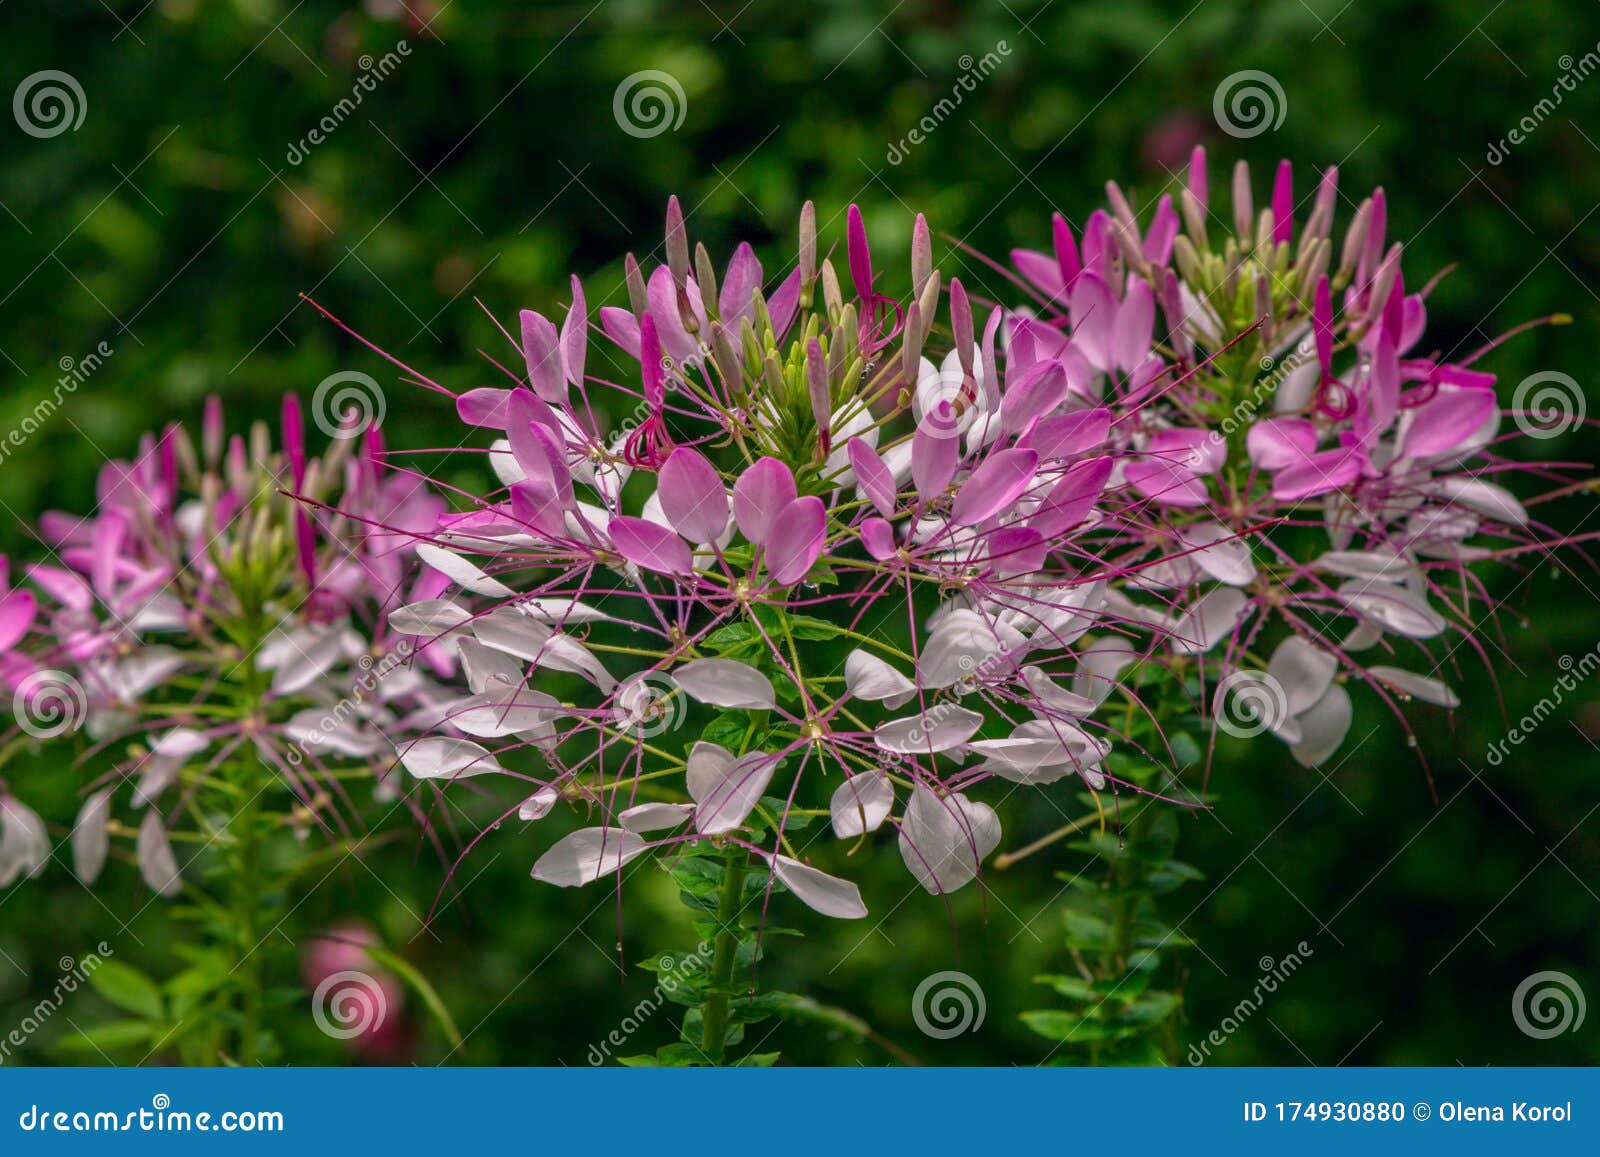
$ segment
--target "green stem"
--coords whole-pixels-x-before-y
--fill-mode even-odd
[[[738,928],[746,866],[745,853],[739,847],[729,847],[717,914],[717,932],[714,944],[711,985],[702,1012],[702,1050],[713,1064],[724,1063],[732,980],[739,941]]]

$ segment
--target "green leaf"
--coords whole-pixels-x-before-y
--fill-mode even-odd
[[[55,1042],[54,1048],[69,1053],[92,1053],[111,1052],[136,1046],[147,1046],[155,1037],[158,1026],[144,1021],[122,1020],[109,1022],[69,1034]]]
[[[734,1067],[772,1067],[780,1059],[780,1054],[776,1052],[770,1053],[758,1053],[750,1054],[734,1062]]]
[[[87,978],[98,993],[115,1006],[151,1022],[162,1022],[165,1018],[165,1007],[160,990],[154,981],[133,967],[114,960],[104,960]]]

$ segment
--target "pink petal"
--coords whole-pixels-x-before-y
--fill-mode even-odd
[[[740,243],[730,260],[723,280],[718,303],[720,315],[724,323],[737,332],[739,317],[754,315],[753,293],[760,287],[762,280],[762,267],[749,243]]]
[[[536,311],[523,310],[520,314],[522,344],[530,382],[535,393],[547,401],[564,402],[566,394],[559,336],[556,326]]]
[[[709,461],[695,449],[680,447],[673,451],[659,471],[658,490],[663,512],[681,536],[693,543],[713,543],[721,536],[728,523],[728,496],[721,477]]]
[[[1038,455],[1030,449],[1013,449],[997,452],[975,470],[958,492],[952,505],[950,519],[954,526],[965,526],[980,523],[1011,507],[1032,483],[1037,467]]]
[[[581,282],[575,274],[571,279],[572,302],[561,329],[560,340],[564,376],[571,385],[582,385],[586,356],[588,323],[587,308]]]
[[[893,475],[873,448],[859,437],[850,440],[847,446],[850,463],[856,481],[862,492],[882,515],[887,518],[894,514],[897,488]]]
[[[1001,414],[1001,429],[1003,433],[1019,433],[1035,418],[1048,413],[1064,402],[1069,384],[1065,367],[1057,359],[1037,363],[1028,369],[1015,384],[1009,385],[1004,397]]]
[[[677,535],[666,528],[645,519],[619,515],[612,518],[609,525],[610,536],[619,554],[628,561],[647,570],[678,576],[688,576],[693,574],[693,557],[690,547]]]
[[[1073,342],[1097,368],[1104,370],[1112,367],[1112,334],[1116,311],[1115,301],[1107,284],[1098,274],[1085,271],[1077,280],[1070,297],[1070,312]]]
[[[940,496],[953,478],[959,459],[960,450],[958,431],[949,402],[941,402],[926,414],[914,434],[912,449],[912,479],[919,498],[924,502],[929,502]]]
[[[786,465],[774,458],[764,457],[745,470],[733,487],[733,515],[741,533],[751,543],[760,545],[766,542],[777,514],[796,499],[797,489],[793,475]]]
[[[774,582],[782,586],[792,585],[805,577],[822,551],[826,529],[826,510],[821,500],[813,495],[795,499],[782,509],[773,521],[767,552],[767,565]]]
[[[1441,393],[1412,412],[1401,452],[1403,456],[1413,458],[1428,457],[1449,452],[1468,440],[1491,416],[1498,406],[1494,392],[1478,390],[1461,390],[1448,393]]]
[[[1352,445],[1315,453],[1303,460],[1278,472],[1273,481],[1273,497],[1280,501],[1294,501],[1327,493],[1350,485],[1360,477],[1366,458],[1364,451],[1358,446]]]
[[[1112,330],[1112,356],[1116,366],[1126,372],[1130,372],[1139,366],[1151,350],[1155,311],[1154,297],[1148,282],[1141,279],[1135,281],[1129,286],[1126,297],[1117,310]]]
[[[1103,492],[1113,468],[1113,460],[1107,455],[1078,463],[1068,469],[1046,497],[1028,524],[1047,539],[1054,539],[1086,518]]]
[[[868,518],[861,523],[860,531],[863,542],[870,554],[878,561],[883,561],[893,556],[897,549],[893,527],[887,520],[876,518]]]
[[[1104,407],[1039,418],[1022,444],[1035,450],[1041,462],[1061,458],[1071,458],[1100,448],[1108,437],[1112,413]]]
[[[1314,424],[1307,419],[1293,418],[1276,418],[1256,422],[1247,433],[1246,448],[1252,463],[1259,468],[1272,473],[1304,461],[1316,450],[1318,435]]]

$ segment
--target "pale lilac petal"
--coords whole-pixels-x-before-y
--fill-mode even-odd
[[[984,723],[982,714],[952,705],[942,704],[926,713],[889,721],[878,726],[874,732],[874,743],[883,750],[901,754],[929,755],[964,746]]]
[[[113,789],[107,788],[88,796],[74,823],[71,841],[75,873],[84,884],[94,884],[102,869],[109,849],[108,827]]]
[[[1419,458],[1449,453],[1464,444],[1497,410],[1497,399],[1492,391],[1468,389],[1439,394],[1411,411],[1400,452],[1404,457]]]
[[[700,741],[691,750],[687,765],[686,783],[690,796],[696,801],[696,830],[705,835],[719,834],[739,827],[754,809],[772,777],[778,762],[776,757],[760,751],[736,758],[718,745]]]
[[[509,587],[489,575],[476,565],[460,555],[429,543],[417,543],[416,550],[419,558],[427,565],[438,571],[467,591],[487,596],[504,598],[513,596],[515,592]]]
[[[1178,536],[1185,549],[1191,552],[1182,557],[1192,562],[1212,578],[1232,586],[1245,586],[1254,581],[1257,574],[1248,541],[1220,523],[1210,522],[1187,527],[1179,531]]]
[[[540,789],[523,801],[518,810],[519,819],[530,822],[539,820],[548,815],[560,798],[560,794],[555,788],[547,786]]]
[[[1096,450],[1103,446],[1109,434],[1111,411],[1103,407],[1040,418],[1022,444],[1036,451],[1041,462],[1074,457]]]
[[[477,743],[452,737],[433,736],[417,739],[403,744],[398,748],[399,757],[406,770],[419,779],[460,779],[485,774],[503,772],[502,768],[489,751]]]
[[[625,809],[618,816],[618,824],[630,831],[640,833],[676,828],[686,822],[695,810],[694,805],[659,802],[648,802]]]
[[[757,669],[741,662],[718,658],[706,658],[692,661],[671,672],[672,679],[692,698],[703,703],[730,709],[768,710],[776,706],[775,693],[770,680]]]
[[[1065,471],[1028,523],[1049,541],[1084,521],[1100,498],[1113,471],[1113,460],[1108,455],[1076,463]]]
[[[145,813],[136,839],[136,856],[141,876],[147,886],[163,896],[174,896],[181,888],[180,873],[160,814],[153,809]]]
[[[878,829],[888,817],[895,800],[894,786],[881,770],[853,774],[834,791],[830,800],[830,814],[833,831],[840,839],[852,839]]]
[[[953,892],[976,878],[983,859],[998,846],[1001,834],[1000,822],[992,809],[957,792],[941,797],[919,785],[914,791],[900,825],[899,846],[905,865],[919,883],[932,895]]]
[[[1381,665],[1376,665],[1368,668],[1368,674],[1399,693],[1404,698],[1412,698],[1450,709],[1460,706],[1460,699],[1449,686],[1440,680],[1393,667]]]
[[[853,883],[827,874],[793,859],[776,854],[772,860],[773,874],[806,905],[824,915],[844,919],[864,918],[868,913],[857,886]]]
[[[1201,596],[1172,626],[1172,643],[1174,650],[1181,654],[1195,654],[1209,651],[1235,630],[1244,617],[1250,605],[1250,600],[1243,592],[1232,588],[1216,588]]]
[[[1284,640],[1275,650],[1266,669],[1267,678],[1281,690],[1286,714],[1293,717],[1307,710],[1320,700],[1332,683],[1338,668],[1338,657],[1301,638],[1293,636]]]
[[[594,827],[573,832],[556,843],[536,861],[531,874],[534,879],[562,887],[580,886],[617,873],[623,866],[649,849],[646,841],[636,833],[619,827]]]
[[[1318,436],[1315,425],[1309,420],[1298,418],[1274,418],[1254,422],[1246,436],[1246,450],[1253,464],[1264,471],[1275,472],[1305,461],[1316,451]]]
[[[1345,738],[1353,719],[1353,708],[1349,695],[1343,686],[1335,682],[1310,709],[1295,718],[1301,733],[1300,739],[1291,746],[1291,754],[1303,766],[1316,766],[1333,755]]]
[[[897,709],[915,695],[916,688],[912,681],[884,660],[858,647],[846,658],[844,679],[847,691],[855,698],[883,702],[890,709]]]

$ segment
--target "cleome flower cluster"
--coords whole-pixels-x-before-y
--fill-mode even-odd
[[[389,627],[463,672],[468,692],[446,705],[435,733],[400,743],[399,759],[414,778],[437,785],[490,775],[518,784],[504,815],[539,821],[563,804],[588,820],[538,856],[533,877],[563,887],[623,877],[630,861],[711,840],[768,867],[767,884],[832,917],[865,916],[858,887],[835,874],[820,820],[851,850],[888,828],[911,876],[932,894],[948,894],[975,880],[1002,836],[994,803],[1016,789],[1072,780],[1093,793],[1148,789],[1113,770],[1112,750],[1164,766],[1172,753],[1138,747],[1129,720],[1160,715],[1140,690],[1157,676],[1235,735],[1269,731],[1305,766],[1333,758],[1350,730],[1356,685],[1395,708],[1406,700],[1456,706],[1429,641],[1470,634],[1490,603],[1469,565],[1554,545],[1498,479],[1509,472],[1494,377],[1475,365],[1490,347],[1452,360],[1423,346],[1427,294],[1406,282],[1380,190],[1361,203],[1335,247],[1336,172],[1300,204],[1286,163],[1258,214],[1247,168],[1234,172],[1231,221],[1213,212],[1202,151],[1177,197],[1161,197],[1144,224],[1118,187],[1078,233],[1057,217],[1050,251],[1012,253],[1018,305],[978,309],[959,279],[941,278],[926,221],[914,224],[909,299],[884,294],[859,211],[849,208],[841,266],[819,252],[813,208],[804,208],[794,266],[771,278],[746,244],[720,269],[669,204],[662,265],[626,261],[628,305],[590,313],[578,279],[560,322],[524,310],[505,384],[453,394],[462,421],[485,432],[497,487],[442,518],[416,545],[437,593],[393,611]]]
[[[264,424],[228,438],[218,400],[208,402],[199,448],[180,425],[146,437],[135,460],[109,462],[101,471],[93,515],[47,512],[36,532],[49,561],[26,567],[27,583],[0,601],[7,644],[29,643],[5,655],[3,674],[24,740],[82,735],[105,770],[90,783],[70,837],[74,869],[86,884],[99,877],[116,836],[126,836],[144,882],[163,895],[175,895],[184,883],[172,829],[189,828],[198,852],[235,843],[232,818],[245,807],[273,808],[285,828],[347,835],[361,827],[361,795],[397,798],[398,787],[380,779],[391,759],[393,737],[436,724],[451,666],[404,663],[412,645],[387,624],[384,611],[444,587],[437,574],[417,568],[412,534],[433,528],[445,507],[415,476],[385,466],[380,434],[346,427],[323,458],[308,456],[300,404],[292,394],[284,402],[280,449]],[[0,880],[41,871],[51,852],[43,823],[13,796],[0,794],[7,818],[0,850]],[[299,501],[290,494],[323,499],[330,507]],[[352,771],[369,785],[349,784]]]

